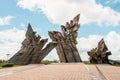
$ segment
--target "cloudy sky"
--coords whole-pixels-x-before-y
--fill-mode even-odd
[[[116,60],[120,60],[120,0],[1,0],[0,5],[0,59],[7,59],[7,58],[6,54],[10,54],[10,56],[11,56],[17,52],[20,48],[21,47],[21,43],[25,37],[25,33],[27,28],[28,23],[30,23],[35,31],[39,34],[45,38],[49,38],[48,33],[48,31],[54,31],[52,30],[60,31],[60,25],[65,24],[65,22],[69,21],[75,16],[80,13],[80,24],[81,24],[80,28],[78,32],[78,45],[77,45],[80,55],[81,56],[83,60],[88,60],[88,58],[87,51],[91,50],[91,49],[96,47],[101,38],[104,38],[105,42],[112,54],[109,58],[112,59]],[[56,53],[56,52],[55,48],[46,58],[47,59],[52,60],[57,59],[58,61],[58,57]]]

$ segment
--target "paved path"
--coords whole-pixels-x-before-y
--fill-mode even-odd
[[[30,65],[18,67],[13,68],[1,69],[0,72],[0,80],[120,80],[120,67],[116,67],[108,65],[86,65],[82,63],[66,63],[68,64],[62,63],[64,64],[59,64],[43,65],[45,66],[41,65]]]
[[[107,65],[98,65],[99,68],[104,75],[105,75],[108,80],[120,80],[120,67],[111,66]]]

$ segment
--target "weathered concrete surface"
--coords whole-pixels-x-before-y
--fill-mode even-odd
[[[30,24],[28,25],[28,29],[25,36],[26,36],[26,37],[22,43],[22,47],[21,48],[9,61],[16,64],[33,64],[40,63],[43,58],[48,55],[48,54],[57,44],[56,42],[52,42],[48,43],[46,47],[43,49],[44,45],[47,43],[48,39],[41,39],[41,36],[40,35],[36,35],[36,32],[34,32]],[[18,36],[19,38],[19,35]]]
[[[82,61],[80,57],[79,53],[76,46],[77,42],[76,37],[77,39],[77,32],[80,26],[79,22],[78,24],[80,15],[78,14],[74,19],[70,21],[70,23],[67,22],[65,26],[63,25],[61,25],[62,33],[57,31],[51,31],[50,30],[49,35],[52,40],[52,41],[56,41],[58,44],[56,48],[58,56],[59,56],[60,62],[80,62]]]
[[[101,39],[100,42],[99,42],[97,47],[92,49],[93,50],[89,51],[88,52],[90,63],[101,64],[109,64],[108,56],[112,54],[110,53],[112,52],[108,51],[108,49],[103,39]]]
[[[44,65],[30,65],[19,67],[10,68],[4,69],[0,69],[0,80],[103,80],[102,78],[100,75],[100,74],[96,68],[96,65],[86,65],[87,67],[87,69],[84,65],[86,64],[78,63],[66,63],[64,64],[60,64]],[[120,78],[120,67],[118,67],[107,65],[97,65],[99,69],[100,69],[102,73],[106,78],[107,79],[103,79],[106,80],[119,80]],[[93,78],[89,72],[88,73],[88,69],[92,73],[97,77],[97,79],[93,79]]]

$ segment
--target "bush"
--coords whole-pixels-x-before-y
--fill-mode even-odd
[[[2,64],[2,67],[13,67],[15,65],[12,63],[6,63]]]
[[[7,63],[9,61],[5,60],[0,60],[0,64]]]
[[[47,60],[43,60],[42,62],[41,60],[41,64],[45,64],[45,65],[53,63],[58,63],[58,61],[57,60],[51,61]]]
[[[90,63],[89,61],[83,61],[83,63],[87,64],[91,64]]]
[[[53,63],[58,63],[58,61],[56,60],[54,60]]]

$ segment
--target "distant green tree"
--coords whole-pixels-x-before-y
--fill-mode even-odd
[[[58,63],[58,61],[56,60],[51,61],[47,60],[43,60],[42,62],[41,60],[41,64],[45,64],[45,65],[53,63]]]

